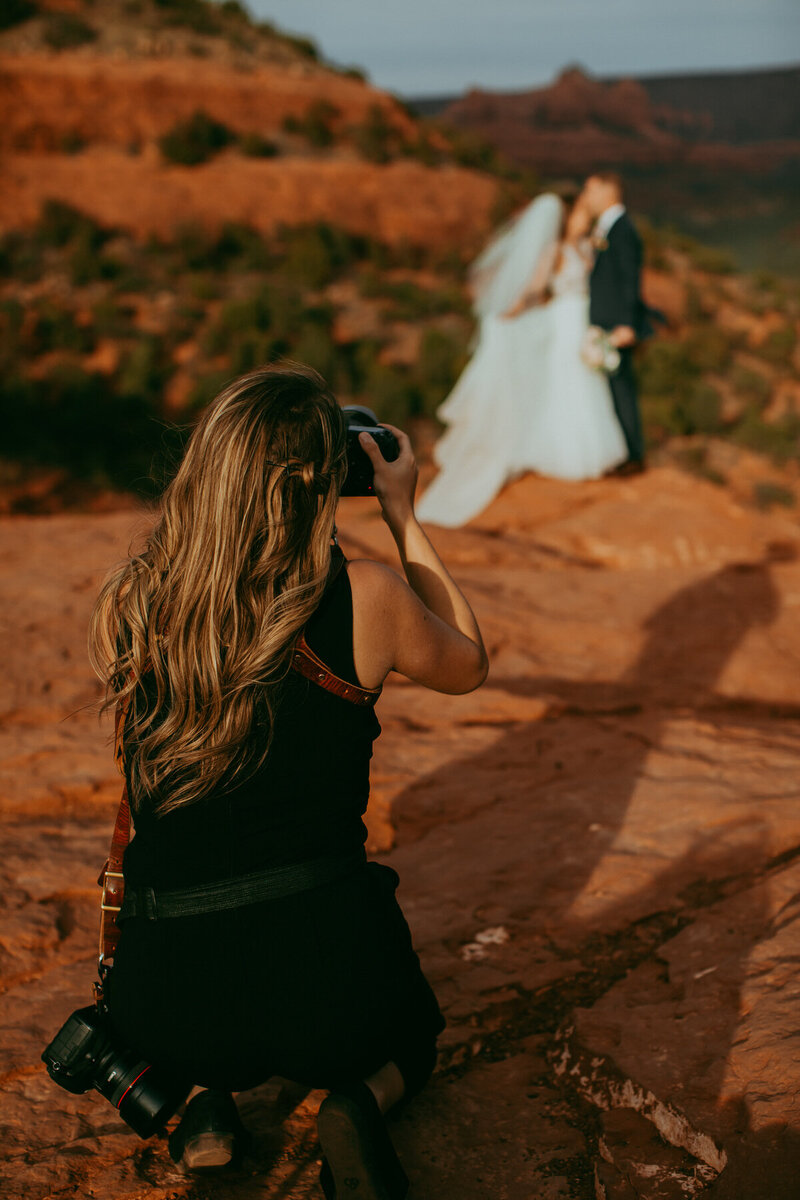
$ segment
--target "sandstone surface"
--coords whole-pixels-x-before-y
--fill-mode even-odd
[[[488,683],[471,697],[439,697],[396,679],[385,688],[369,821],[371,850],[400,871],[402,899],[422,960],[448,1017],[439,1068],[428,1090],[396,1120],[392,1130],[418,1197],[531,1200],[717,1195],[728,1200],[780,1200],[795,1196],[800,1123],[796,1034],[800,742],[797,737],[800,580],[800,528],[793,518],[754,512],[708,484],[661,467],[639,479],[570,485],[528,477],[511,486],[471,527],[436,534],[442,552],[474,603],[493,659]],[[87,1000],[95,953],[98,864],[102,861],[118,787],[84,649],[87,613],[103,572],[146,524],[147,514],[122,512],[6,519],[0,522],[3,658],[0,746],[4,835],[2,902],[4,1196],[30,1200],[317,1196],[316,1095],[277,1080],[239,1099],[256,1144],[242,1169],[217,1182],[179,1176],[158,1139],[140,1143],[98,1096],[70,1097],[49,1082],[38,1056],[68,1011]],[[340,522],[346,551],[394,560],[388,533],[371,501],[347,501]]]

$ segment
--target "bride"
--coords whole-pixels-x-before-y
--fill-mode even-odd
[[[475,313],[480,321],[474,355],[437,414],[448,427],[433,452],[441,470],[418,504],[419,519],[449,527],[460,526],[482,511],[508,480],[530,470],[556,478],[575,480],[598,477],[628,458],[626,444],[615,415],[607,376],[585,365],[580,351],[589,323],[588,277],[591,268],[590,217],[579,203],[565,204],[557,195],[548,192],[536,198],[479,256],[471,271]]]

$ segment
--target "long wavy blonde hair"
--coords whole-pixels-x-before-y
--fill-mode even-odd
[[[159,516],[143,550],[111,570],[90,619],[90,658],[106,687],[104,708],[126,699],[125,755],[134,805],[145,796],[159,815],[197,800],[218,786],[240,781],[263,762],[271,739],[278,685],[289,671],[294,640],[320,601],[329,572],[336,505],[346,469],[344,417],[321,377],[307,368],[290,366],[257,370],[230,384],[204,413],[193,431],[177,474],[162,497]]]

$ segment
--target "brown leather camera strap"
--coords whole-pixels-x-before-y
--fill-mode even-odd
[[[122,743],[123,730],[129,702],[129,696],[117,705],[115,716],[115,761],[123,779],[123,789],[115,821],[108,857],[97,882],[102,887],[99,950],[99,968],[101,980],[109,968],[120,934],[117,919],[124,897],[123,857],[130,840],[131,819]]]
[[[373,706],[381,693],[381,689],[367,689],[341,678],[334,674],[309,646],[302,633],[295,643],[292,661],[292,668],[318,686],[342,699],[360,706]]]

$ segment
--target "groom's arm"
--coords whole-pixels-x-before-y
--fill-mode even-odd
[[[619,310],[621,319],[619,323],[611,332],[610,339],[617,347],[624,348],[632,345],[637,341],[636,330],[639,306],[640,274],[642,257],[641,246],[637,235],[633,227],[625,223],[616,231],[617,235],[613,249],[616,261],[616,275],[619,286]]]

